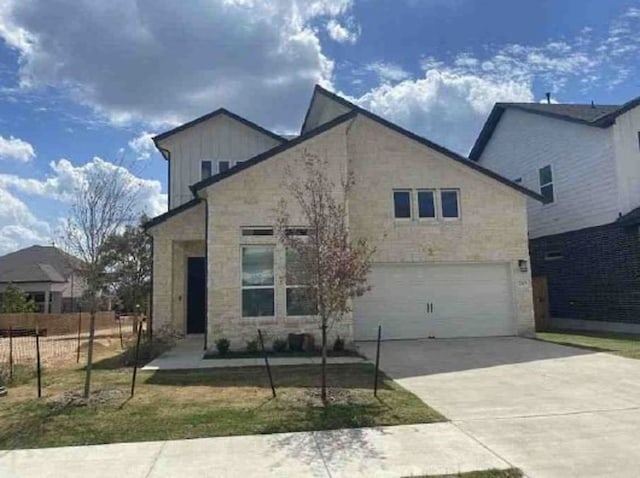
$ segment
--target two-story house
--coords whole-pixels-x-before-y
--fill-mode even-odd
[[[470,159],[544,196],[545,202],[528,201],[528,218],[533,277],[546,278],[552,327],[640,332],[640,240],[638,226],[640,222],[640,97],[623,105],[498,103],[494,106],[470,154]]]
[[[526,197],[541,201],[541,196],[452,152],[363,109],[322,88],[316,86],[299,137],[288,140],[226,110],[219,110],[156,137],[154,142],[169,164],[169,211],[146,224],[153,241],[153,328],[157,331],[167,327],[185,334],[204,334],[205,349],[221,337],[231,340],[232,348],[241,348],[261,330],[272,340],[293,332],[319,334],[319,320],[296,297],[296,284],[286,283],[287,254],[274,231],[277,206],[281,199],[289,201],[291,215],[299,220],[298,234],[308,233],[301,213],[283,185],[287,171],[300,171],[305,150],[327,160],[327,176],[336,184],[352,173],[356,183],[349,193],[348,222],[353,239],[365,238],[376,248],[370,280],[371,291],[354,301],[353,310],[329,331],[330,341],[339,336],[348,342],[374,338],[380,323],[384,338],[456,337],[527,334],[534,330],[526,218]]]

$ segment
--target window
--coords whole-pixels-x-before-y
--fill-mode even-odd
[[[544,199],[544,204],[554,203],[554,199],[553,176],[551,167],[552,166],[548,165],[544,167],[539,169],[539,175],[540,193]]]
[[[546,261],[556,260],[563,259],[563,253],[559,251],[550,251],[546,253],[544,257]]]
[[[459,218],[459,197],[458,190],[441,190],[440,199],[441,197],[441,201],[442,219],[455,219]]]
[[[287,236],[294,237],[305,237],[309,235],[309,232],[307,228],[300,227],[296,228],[297,227],[293,227],[291,228],[287,228],[285,232]]]
[[[225,160],[222,160],[218,161],[218,173],[221,173],[228,170],[230,167],[230,161]]]
[[[400,219],[411,219],[411,192],[406,190],[404,191],[394,191],[394,214],[395,218]]]
[[[241,227],[242,236],[273,236],[274,232],[272,227]]]
[[[436,216],[435,200],[434,191],[430,190],[419,190],[417,194],[418,200],[418,214],[419,218],[435,218]]]
[[[242,247],[242,317],[272,317],[275,315],[274,292],[274,251],[273,247],[267,246]]]
[[[212,161],[210,160],[205,160],[201,161],[201,179],[205,179],[211,176],[212,174]]]
[[[287,249],[286,254],[286,312],[288,316],[308,316],[317,314],[316,301],[312,294],[312,289],[307,286],[308,282],[305,278],[304,270],[302,269],[298,260],[298,253],[291,249]]]

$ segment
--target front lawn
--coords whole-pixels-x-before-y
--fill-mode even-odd
[[[413,477],[416,478],[521,478],[523,475],[519,469],[513,468],[509,468],[511,469],[499,470],[494,469],[490,470],[477,471],[443,475],[429,475],[421,477]]]
[[[273,400],[265,370],[258,367],[185,371],[139,372],[135,398],[128,400],[131,370],[127,368],[94,370],[95,401],[88,405],[78,405],[76,396],[64,392],[82,390],[84,373],[77,369],[63,369],[55,372],[45,371],[43,399],[35,398],[35,381],[10,388],[8,397],[0,400],[0,449],[27,448],[235,435],[433,422],[445,420],[442,416],[382,374],[378,398],[373,397],[372,388],[373,367],[368,363],[328,366],[331,403],[326,409],[322,407],[319,398],[319,366],[298,366],[276,367],[272,368],[278,396]]]
[[[640,337],[628,334],[579,332],[575,333],[571,332],[562,333],[554,332],[544,333],[537,333],[537,338],[542,340],[561,344],[591,349],[592,350],[610,352],[627,358],[640,359]]]

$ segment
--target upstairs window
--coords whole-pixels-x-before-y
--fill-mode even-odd
[[[230,167],[230,161],[226,160],[219,160],[218,163],[218,173],[221,173],[228,170]]]
[[[550,164],[539,169],[539,177],[540,193],[544,199],[544,204],[549,204],[554,202],[554,198],[553,175],[552,170]]]
[[[419,218],[423,219],[436,218],[435,197],[433,190],[420,190],[417,192],[418,204],[418,214]]]
[[[209,178],[212,174],[212,161],[210,160],[205,160],[201,161],[201,179],[204,179]]]
[[[441,190],[441,194],[440,197],[441,201],[442,219],[455,219],[459,218],[459,195],[458,190],[452,190]]]
[[[411,219],[411,192],[407,190],[401,191],[394,191],[393,195],[394,199],[394,217],[397,219]]]

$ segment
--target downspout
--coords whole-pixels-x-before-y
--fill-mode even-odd
[[[205,317],[204,350],[207,351],[208,347],[209,318],[209,271],[208,248],[208,243],[209,229],[208,225],[209,213],[208,198],[204,197],[205,207],[205,302]]]

